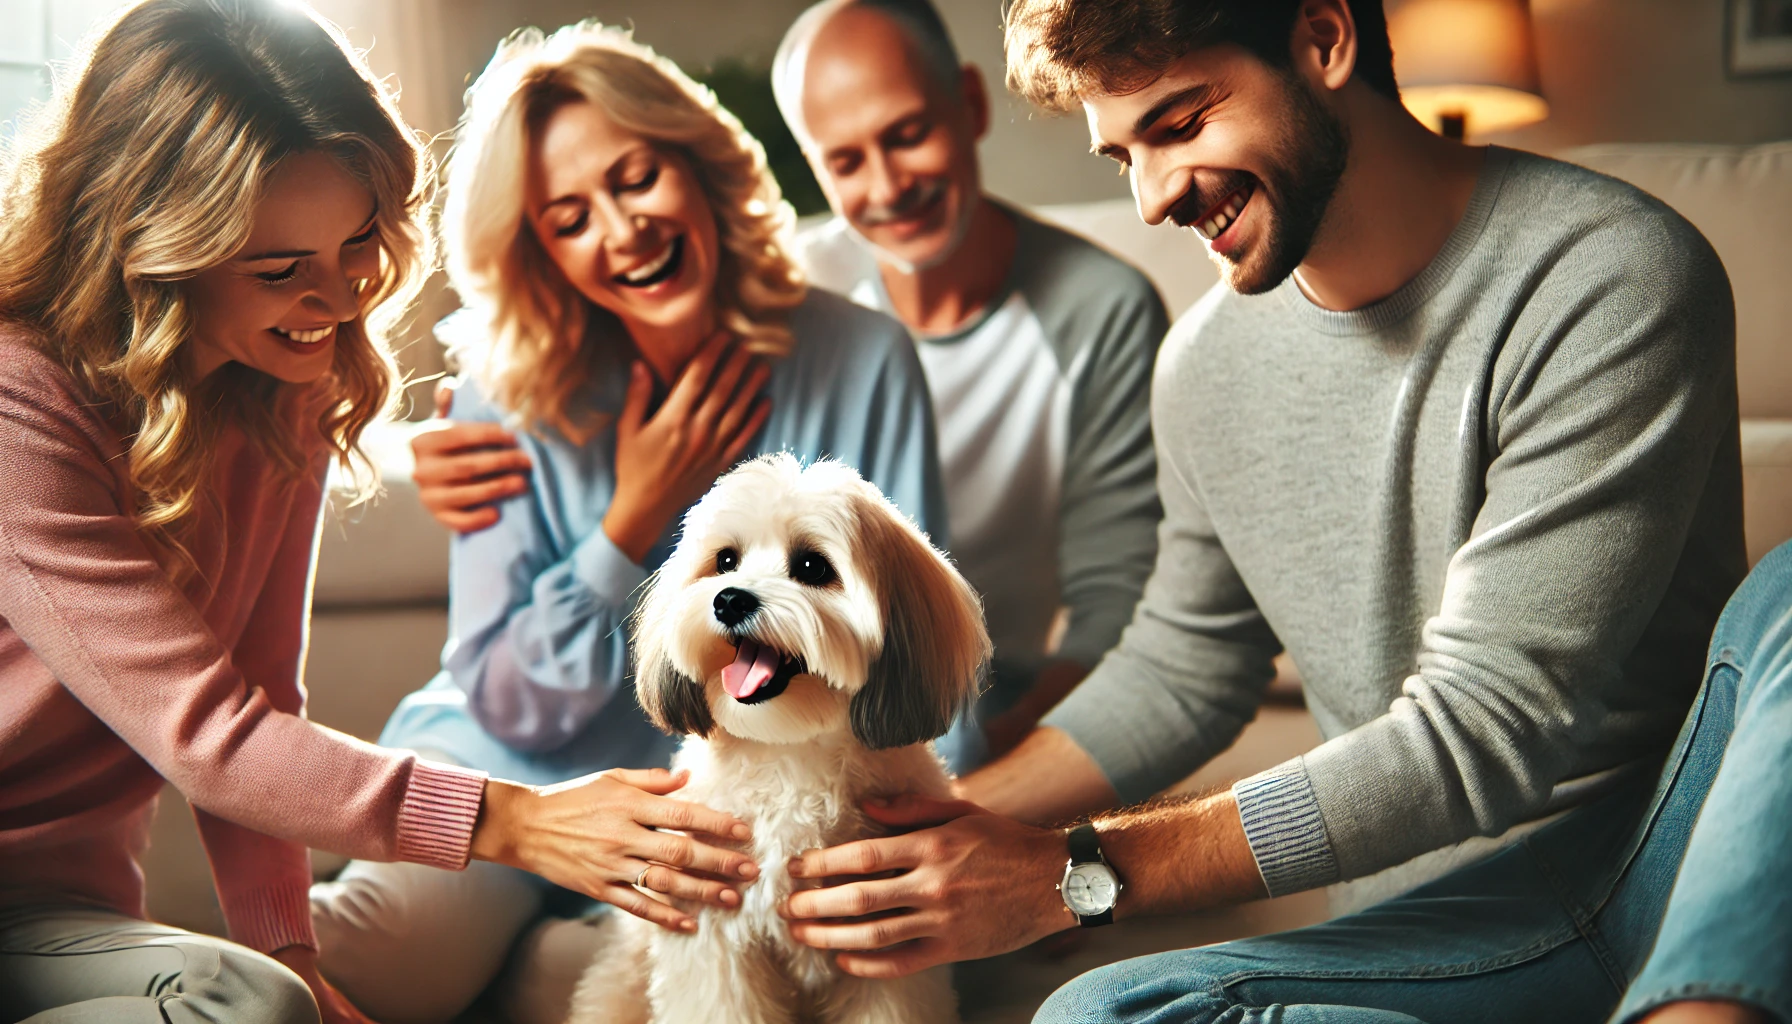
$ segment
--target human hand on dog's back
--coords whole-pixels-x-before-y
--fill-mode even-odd
[[[835,953],[835,963],[848,974],[869,978],[895,978],[943,964],[1006,953],[1075,924],[1052,884],[1062,869],[1067,853],[1063,831],[1027,825],[964,800],[945,801],[908,793],[887,801],[866,801],[867,815],[896,834],[803,853],[787,866],[792,879],[821,880],[823,887],[793,891],[780,909],[798,943]]]
[[[728,878],[743,886],[758,877],[758,867],[747,855],[709,845],[682,833],[704,833],[737,843],[751,838],[751,828],[737,818],[694,803],[667,797],[687,783],[688,775],[656,768],[647,770],[613,769],[552,786],[536,787],[490,779],[472,842],[472,856],[521,868],[672,930],[694,931],[695,919],[680,909],[650,897],[635,888],[637,880],[653,892],[725,908],[739,907],[741,895]]]
[[[602,527],[612,542],[638,565],[678,513],[696,501],[740,456],[770,412],[769,400],[759,396],[770,375],[767,363],[736,344],[732,336],[721,331],[710,338],[680,372],[659,409],[648,412],[654,389],[653,376],[644,362],[633,363],[625,405],[616,423],[615,490]]]

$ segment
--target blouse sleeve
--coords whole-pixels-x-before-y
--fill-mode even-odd
[[[579,735],[625,684],[631,672],[627,626],[637,592],[648,573],[612,543],[600,525],[566,551],[557,546],[542,516],[540,492],[552,471],[548,457],[538,450],[530,452],[537,468],[530,491],[504,502],[497,524],[455,539],[451,564],[451,637],[442,662],[451,679],[468,695],[468,710],[487,733],[517,751],[552,751]]]

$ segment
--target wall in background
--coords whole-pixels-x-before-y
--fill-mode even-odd
[[[396,73],[403,85],[405,113],[420,127],[433,132],[448,132],[459,112],[462,91],[490,57],[498,40],[518,26],[533,25],[550,29],[587,16],[634,27],[636,35],[696,75],[715,62],[736,58],[768,64],[786,27],[812,0],[652,0],[606,0],[597,4],[576,0],[311,0],[318,9],[343,25],[357,45],[370,47],[369,60],[382,73]],[[1126,196],[1128,190],[1107,161],[1088,155],[1087,132],[1080,118],[1041,116],[1004,89],[999,0],[937,0],[964,58],[981,67],[994,102],[991,133],[982,150],[987,181],[994,192],[1022,203],[1037,204]]]
[[[1792,77],[1735,80],[1725,76],[1723,0],[1532,0],[1543,83],[1553,111],[1549,121],[1489,140],[1552,153],[1579,144],[1609,141],[1748,142],[1792,137]],[[459,94],[503,34],[521,23],[553,27],[587,15],[635,25],[638,36],[693,71],[727,57],[769,60],[785,27],[808,0],[609,0],[596,4],[574,0],[314,0],[320,8],[348,26],[358,43],[375,43],[371,60],[383,70],[398,71],[406,87],[406,112],[432,131],[446,131],[459,111]],[[996,0],[937,0],[965,59],[982,68],[994,102],[992,130],[982,150],[987,184],[997,194],[1031,205],[1124,197],[1127,187],[1105,160],[1089,155],[1086,128],[1079,117],[1040,115],[1003,89],[1000,5]]]
[[[1724,71],[1724,0],[1532,0],[1543,83],[1553,111],[1549,121],[1491,140],[1547,152],[1602,140],[1748,142],[1792,137],[1792,76],[1735,80]],[[345,26],[379,71],[399,76],[407,116],[429,132],[448,132],[459,112],[461,93],[504,34],[522,23],[553,27],[590,15],[635,26],[639,37],[694,71],[729,57],[769,60],[785,27],[809,0],[485,0],[312,0],[319,9]],[[1126,196],[1126,185],[1105,161],[1087,154],[1086,130],[1079,117],[1042,116],[1003,90],[999,0],[937,0],[965,58],[982,68],[995,102],[991,135],[982,149],[987,183],[999,195],[1029,204],[1074,202]],[[0,0],[0,22],[9,27],[0,43],[0,119],[10,118],[21,102],[42,92],[41,60],[62,56],[91,20],[117,5],[114,0]]]
[[[1670,141],[1748,143],[1792,138],[1792,76],[1734,79],[1725,75],[1725,0],[1531,0],[1542,81],[1552,111],[1550,119],[1529,128],[1484,140],[1550,153],[1588,143]],[[1087,132],[1080,118],[1030,114],[1025,104],[1006,94],[996,108],[996,124],[983,150],[988,182],[995,192],[1028,203],[1076,202],[1127,195],[1126,186],[1106,160],[1087,155]],[[994,88],[999,90],[1002,59],[999,14],[994,0],[938,0],[966,59],[982,65]],[[1390,11],[1401,1],[1387,0]]]
[[[1486,140],[1548,153],[1595,142],[1640,141],[1747,143],[1792,138],[1792,76],[1732,80],[1725,74],[1725,0],[1531,0],[1542,80],[1552,111],[1550,119],[1529,128]],[[1041,116],[1004,92],[984,154],[987,180],[995,192],[1028,203],[1076,202],[1127,195],[1126,186],[1106,160],[1087,155],[1087,133],[1080,118]],[[1002,51],[998,4],[992,0],[938,0],[965,58],[982,66],[994,90],[1001,90]]]
[[[936,0],[964,60],[981,68],[992,99],[992,129],[981,150],[986,186],[995,194],[1028,205],[1077,202],[1130,196],[1129,187],[1111,160],[1091,154],[1087,124],[1081,115],[1054,115],[1039,111],[1005,90],[1000,4],[995,0]]]
[[[1732,80],[1725,74],[1725,0],[1531,0],[1542,82],[1552,112],[1549,120],[1491,141],[1547,152],[1587,143],[1676,141],[1750,143],[1792,138],[1792,75]]]

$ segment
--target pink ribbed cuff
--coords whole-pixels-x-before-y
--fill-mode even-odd
[[[487,773],[418,759],[414,764],[409,787],[398,815],[396,856],[399,860],[452,870],[463,870],[469,861],[472,837],[482,802]]]
[[[294,945],[316,949],[318,944],[313,927],[307,886],[282,884],[233,895],[226,903],[230,939],[262,953],[269,953]]]

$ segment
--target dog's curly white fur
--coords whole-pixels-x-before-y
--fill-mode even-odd
[[[606,927],[615,940],[587,970],[574,1001],[573,1024],[728,1022],[734,1024],[939,1024],[958,1020],[948,970],[939,968],[896,980],[865,980],[840,973],[828,954],[796,943],[776,909],[793,889],[785,863],[806,850],[883,834],[859,807],[865,796],[910,792],[946,797],[949,779],[930,745],[974,694],[991,652],[978,597],[953,568],[878,490],[843,464],[825,461],[806,467],[782,453],[750,461],[726,475],[686,517],[679,545],[655,577],[637,615],[634,634],[638,700],[658,726],[688,736],[673,764],[692,773],[680,796],[741,817],[754,828],[749,851],[764,870],[735,911],[684,906],[698,918],[695,934],[672,933],[618,913]]]

